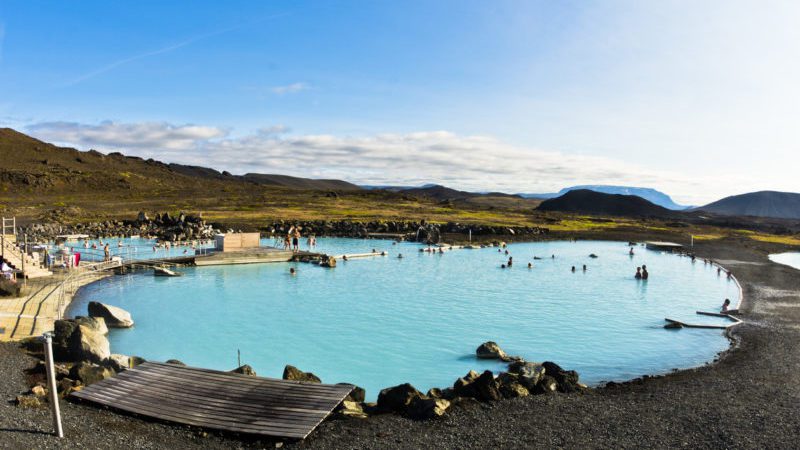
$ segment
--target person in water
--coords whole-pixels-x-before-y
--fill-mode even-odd
[[[290,275],[294,276],[296,275],[296,271],[293,267],[289,269],[289,271]]]
[[[403,257],[402,253],[399,253],[398,256],[398,258],[403,258]]]
[[[729,299],[727,298],[726,298],[723,303],[722,307],[721,308],[721,314],[733,314],[738,313],[738,310],[734,309],[729,309],[731,303]]]
[[[629,251],[629,255],[632,256],[634,255],[634,251],[632,246]]]
[[[586,272],[587,270],[587,266],[584,264],[582,268],[583,272]]]
[[[507,265],[508,267],[512,267],[513,261],[513,257],[509,257]]]
[[[637,267],[635,275],[635,279],[638,279],[636,280],[642,279],[641,267]]]
[[[643,265],[642,268],[642,274],[641,272],[642,278],[643,280],[647,280],[649,278],[649,274],[646,268],[646,265]]]
[[[532,263],[529,262],[528,264],[528,268],[531,269],[533,267]]]
[[[573,273],[577,271],[576,270],[575,266],[573,266],[572,265],[571,270]]]
[[[500,268],[505,269],[506,267],[506,265],[505,264],[501,264]]]

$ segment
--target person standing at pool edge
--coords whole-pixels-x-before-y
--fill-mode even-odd
[[[298,252],[299,250],[299,240],[301,236],[301,234],[299,230],[299,228],[295,227],[294,232],[292,239],[292,241],[293,251]]]

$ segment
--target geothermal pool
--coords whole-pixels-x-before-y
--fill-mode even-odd
[[[717,274],[716,268],[697,260],[635,247],[635,256],[629,256],[627,243],[591,241],[510,244],[508,249],[515,262],[511,269],[499,268],[509,258],[496,248],[451,250],[441,254],[420,253],[418,244],[377,240],[319,239],[316,250],[329,253],[387,251],[389,256],[341,261],[334,270],[300,263],[223,266],[181,269],[186,275],[179,278],[160,278],[148,273],[110,277],[81,289],[70,308],[69,315],[85,315],[88,301],[96,300],[130,310],[137,325],[130,330],[111,330],[112,352],[140,356],[154,360],[179,359],[190,365],[225,370],[236,368],[238,349],[243,363],[251,365],[261,376],[280,377],[286,363],[317,374],[325,383],[350,382],[366,388],[368,399],[375,399],[380,389],[408,381],[421,390],[448,386],[470,370],[504,370],[504,364],[475,359],[474,349],[487,339],[496,341],[509,353],[533,361],[549,360],[579,372],[583,383],[593,384],[701,365],[711,360],[730,345],[721,330],[697,329],[664,330],[665,317],[693,322],[726,323],[725,319],[697,316],[695,310],[717,311],[726,297],[736,306],[739,294],[735,282]],[[651,277],[647,282],[634,280],[635,267],[646,264]],[[298,269],[298,276],[288,275],[289,266]]]

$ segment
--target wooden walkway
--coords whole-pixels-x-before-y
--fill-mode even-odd
[[[148,417],[204,428],[276,437],[305,439],[354,388],[349,385],[325,385],[257,377],[204,369],[149,362],[122,372],[116,376],[91,385],[70,395],[77,398]]]

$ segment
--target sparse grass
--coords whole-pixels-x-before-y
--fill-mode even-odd
[[[695,234],[691,236],[693,236],[694,240],[702,241],[707,240],[714,240],[722,238],[726,236],[722,234]]]
[[[754,233],[749,236],[750,238],[758,241],[765,242],[775,243],[789,245],[800,246],[800,236],[784,236],[764,234],[758,234]]]
[[[565,219],[556,224],[547,225],[548,228],[554,231],[570,231],[574,232],[581,231],[593,231],[605,229],[611,229],[620,227],[623,224],[617,221],[603,222],[599,222],[595,220],[590,220],[593,218],[583,217],[581,218],[569,219]]]

